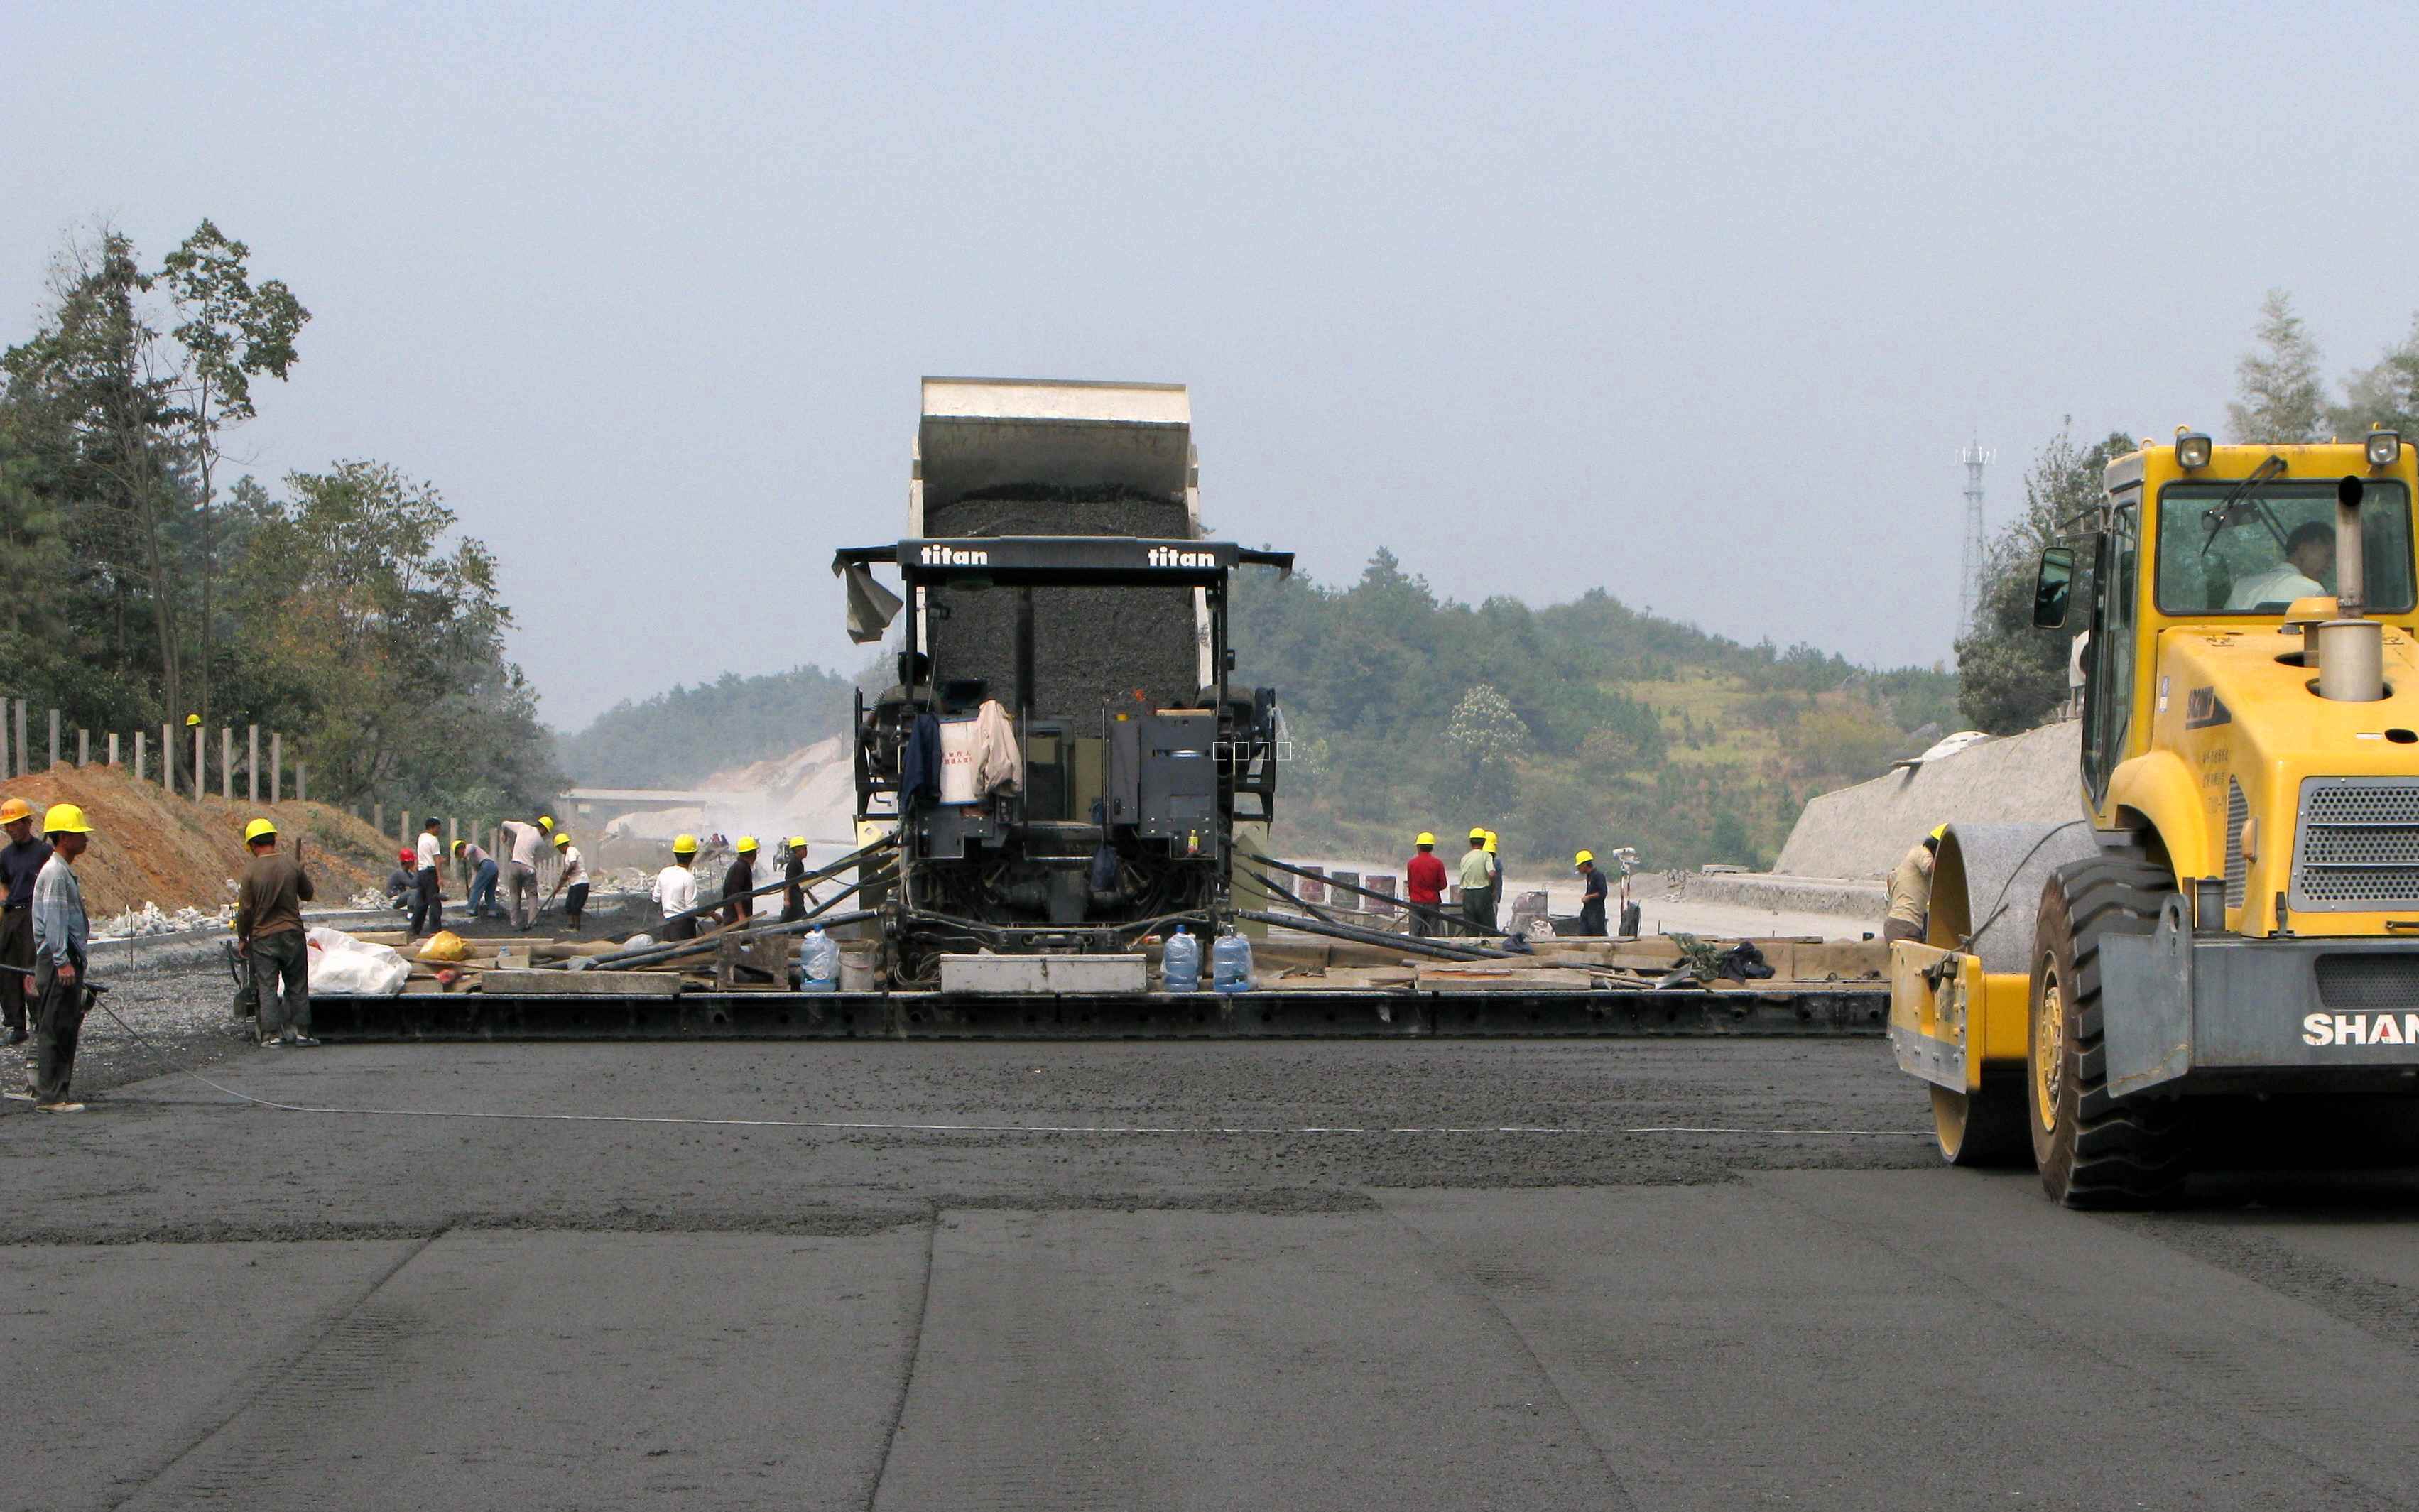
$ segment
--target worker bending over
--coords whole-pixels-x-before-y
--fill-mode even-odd
[[[433,817],[426,820],[416,848],[415,895],[410,917],[410,933],[416,937],[436,933],[443,929],[440,874],[443,847],[439,836],[439,821]]]
[[[234,926],[237,951],[245,958],[257,1004],[256,1032],[259,1044],[290,1047],[314,1047],[320,1042],[310,1035],[311,1014],[307,978],[307,942],[300,905],[315,899],[314,884],[296,859],[278,851],[278,833],[272,822],[265,817],[250,821],[243,835],[252,857],[240,876]]]
[[[452,848],[455,857],[468,872],[467,906],[472,919],[484,918],[498,912],[497,903],[499,867],[493,856],[473,841],[457,840]]]
[[[535,824],[507,820],[500,825],[507,849],[508,862],[503,871],[511,922],[516,930],[526,931],[532,927],[535,913],[537,871],[547,832]]]
[[[52,855],[52,846],[33,835],[35,814],[27,800],[12,797],[0,804],[0,827],[9,839],[0,849],[0,881],[5,881],[5,904],[0,904],[0,1023],[6,1023],[6,1042],[13,1047],[28,1040],[28,976],[34,965],[31,903],[38,875]]]
[[[1457,879],[1460,887],[1465,933],[1481,935],[1491,932],[1493,917],[1491,903],[1492,875],[1491,859],[1487,851],[1487,830],[1476,826],[1470,832],[1468,848],[1459,866]]]
[[[86,849],[92,830],[79,806],[63,803],[51,806],[42,822],[43,834],[54,852],[37,877],[32,906],[35,1071],[30,1090],[6,1094],[14,1099],[33,1101],[40,1111],[63,1113],[82,1112],[84,1104],[70,1100],[73,1064],[89,994],[84,976],[87,962],[88,920],[73,863]]]
[[[696,938],[699,930],[695,917],[676,918],[692,913],[697,906],[698,889],[693,869],[699,844],[696,836],[685,833],[677,836],[672,842],[672,862],[659,872],[652,888],[666,921],[661,936],[664,941],[683,941]]]
[[[1931,883],[1937,852],[1947,825],[1937,825],[1903,856],[1888,880],[1887,910],[1882,936],[1886,942],[1903,939],[1922,940],[1927,936]]]
[[[1583,880],[1583,894],[1578,933],[1586,936],[1604,936],[1607,933],[1607,913],[1609,886],[1605,873],[1595,866],[1593,852],[1583,849],[1576,853],[1575,865]]]
[[[591,876],[583,856],[566,833],[555,832],[552,841],[560,861],[561,871],[554,887],[547,895],[548,903],[558,892],[565,894],[565,918],[575,933],[580,929],[585,903],[591,892]]]
[[[1406,899],[1410,905],[1409,912],[1410,933],[1415,937],[1428,937],[1442,932],[1440,914],[1448,879],[1443,863],[1434,854],[1436,840],[1433,833],[1423,831],[1415,839],[1415,853],[1405,868]]]
[[[809,844],[804,836],[789,837],[783,869],[783,879],[786,884],[779,921],[785,923],[797,921],[804,918],[811,893],[805,881]]]

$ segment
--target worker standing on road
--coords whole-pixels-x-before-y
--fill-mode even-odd
[[[696,918],[674,918],[689,913],[697,907],[698,890],[693,870],[699,843],[694,835],[685,833],[677,836],[671,844],[673,861],[657,874],[653,890],[667,922],[660,937],[665,941],[693,940],[699,933]]]
[[[786,855],[783,866],[783,879],[786,885],[779,922],[796,922],[804,918],[810,894],[804,882],[809,853],[809,842],[804,836],[792,836],[786,842]]]
[[[415,894],[411,911],[410,931],[414,937],[436,933],[443,929],[441,882],[439,872],[443,851],[439,836],[439,821],[433,817],[426,820],[416,848]]]
[[[753,866],[759,848],[758,840],[752,836],[743,835],[737,841],[735,858],[725,872],[722,887],[724,904],[722,918],[727,925],[737,926],[750,922],[754,915],[754,901],[750,894],[754,891]]]
[[[84,1104],[70,1101],[73,1064],[89,992],[84,976],[87,961],[88,921],[73,863],[86,849],[92,830],[79,806],[63,803],[51,806],[41,824],[54,854],[37,876],[32,910],[35,964],[33,973],[35,1072],[30,1091],[7,1095],[34,1102],[40,1111],[62,1113],[82,1112]]]
[[[503,872],[508,889],[510,920],[516,930],[526,931],[532,927],[535,913],[537,871],[547,832],[532,823],[506,820],[500,825],[508,849],[508,862]]]
[[[1903,858],[1889,878],[1883,937],[1886,942],[1903,939],[1922,940],[1927,935],[1931,880],[1938,848],[1945,834],[1946,825],[1937,825]]]
[[[1579,917],[1579,933],[1585,936],[1604,936],[1607,933],[1607,912],[1609,893],[1609,882],[1604,872],[1595,865],[1593,851],[1581,849],[1575,855],[1575,865],[1583,879],[1582,904]]]
[[[28,976],[34,965],[31,907],[37,877],[52,855],[52,846],[32,835],[35,814],[27,800],[12,797],[0,804],[0,827],[9,839],[0,849],[0,881],[6,881],[5,905],[0,907],[0,1022],[5,1022],[7,1044],[23,1044],[28,1037]]]
[[[1492,925],[1492,871],[1490,858],[1487,851],[1487,830],[1475,826],[1470,833],[1469,846],[1459,866],[1457,879],[1460,887],[1465,933],[1474,935],[1490,933]]]
[[[469,872],[467,905],[472,919],[485,918],[497,912],[497,892],[499,869],[494,857],[473,841],[458,840],[454,846],[455,858]]]
[[[1433,833],[1423,831],[1415,839],[1415,853],[1405,868],[1406,899],[1410,905],[1409,912],[1410,933],[1415,937],[1427,937],[1441,933],[1441,921],[1436,910],[1441,908],[1448,876],[1442,862],[1434,854],[1436,841]]]
[[[565,895],[565,918],[575,933],[580,929],[586,902],[591,892],[591,877],[583,857],[567,834],[556,832],[551,840],[558,856],[561,869],[555,887],[547,895],[548,903],[558,892]]]
[[[1503,886],[1499,853],[1499,836],[1491,829],[1487,831],[1484,848],[1488,870],[1487,914],[1487,929],[1490,933],[1501,933],[1500,920]]]
[[[311,1012],[307,978],[307,943],[300,905],[316,898],[313,883],[297,859],[279,852],[276,825],[265,817],[253,819],[244,829],[246,845],[252,856],[240,878],[234,926],[237,950],[245,958],[258,1006],[256,1024],[258,1043],[289,1047],[316,1046],[320,1041],[311,1036]]]

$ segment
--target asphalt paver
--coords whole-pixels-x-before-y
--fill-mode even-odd
[[[1875,1041],[387,1044],[247,1054],[208,1073],[255,1099],[341,1112],[277,1112],[171,1073],[110,1090],[84,1116],[0,1115],[0,1351],[15,1367],[15,1456],[0,1506],[1064,1507],[2399,1506],[2419,1504],[2419,1276],[2408,1176],[2215,1181],[2180,1212],[2089,1216],[2052,1208],[2028,1176],[1942,1170],[1923,1139],[1924,1101]]]

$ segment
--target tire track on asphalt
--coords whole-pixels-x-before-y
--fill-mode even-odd
[[[935,1209],[928,1224],[928,1240],[915,1323],[905,1351],[905,1362],[887,1429],[884,1439],[883,1452],[864,1501],[868,1512],[874,1512],[901,1431],[922,1351],[924,1334],[931,1308],[933,1273],[938,1235],[945,1212]]]
[[[105,1505],[113,1509],[128,1506],[156,1488],[226,1434],[254,1409],[287,1396],[295,1397],[285,1421],[309,1420],[325,1409],[318,1394],[331,1388],[341,1390],[376,1367],[376,1362],[402,1332],[402,1322],[368,1311],[374,1298],[444,1234],[440,1231],[424,1236],[296,1346],[259,1370],[251,1381],[237,1390],[231,1406],[200,1432],[143,1473],[141,1479]],[[315,1367],[314,1359],[333,1343],[336,1360]],[[213,1496],[231,1489],[206,1482],[199,1493]],[[234,1488],[248,1494],[257,1487]]]

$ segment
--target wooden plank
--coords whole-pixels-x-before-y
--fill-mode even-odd
[[[535,969],[523,971],[493,970],[485,973],[486,989],[499,994],[673,996],[682,983],[677,974],[609,970],[573,971]]]

